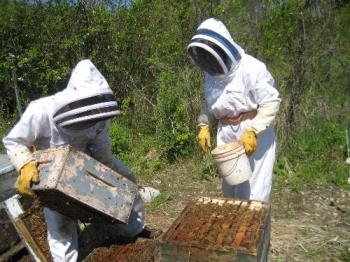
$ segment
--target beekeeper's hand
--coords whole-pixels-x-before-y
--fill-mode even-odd
[[[210,130],[208,125],[201,125],[203,126],[199,126],[198,141],[199,146],[200,146],[203,151],[207,151],[211,146],[210,135]]]
[[[241,144],[244,146],[246,154],[249,156],[251,155],[255,152],[257,144],[257,140],[256,135],[254,131],[247,130],[246,129],[240,139]]]
[[[36,162],[35,161],[31,161],[23,166],[20,171],[20,174],[18,182],[18,192],[23,195],[29,196],[33,196],[34,194],[31,189],[31,184],[34,183],[38,183],[40,180],[39,173]]]

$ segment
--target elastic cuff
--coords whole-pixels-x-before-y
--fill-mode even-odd
[[[35,159],[33,155],[30,151],[30,150],[25,147],[21,148],[20,148],[11,152],[8,151],[7,153],[9,157],[11,162],[14,166],[18,172],[20,171],[23,166],[32,161],[35,161]]]
[[[254,132],[254,133],[257,137],[258,133],[257,130],[252,127],[245,127],[244,131],[250,131]]]

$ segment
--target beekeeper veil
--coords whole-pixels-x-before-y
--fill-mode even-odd
[[[67,86],[64,90],[55,96],[56,105],[56,109],[53,116],[53,120],[56,125],[62,128],[70,130],[81,130],[86,129],[96,124],[97,122],[111,118],[119,114],[118,106],[112,91],[109,86],[106,80],[103,76],[90,60],[86,59],[79,62],[73,70]]]
[[[203,70],[213,76],[228,74],[236,68],[240,61],[243,50],[233,40],[225,25],[220,21],[214,18],[210,18],[201,23],[187,48],[190,56],[195,63]]]

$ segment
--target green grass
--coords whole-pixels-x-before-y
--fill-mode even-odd
[[[151,202],[150,206],[150,210],[153,211],[160,209],[162,207],[172,199],[171,194],[166,192],[158,196]]]
[[[341,257],[342,261],[346,262],[350,262],[350,250],[348,250],[344,251],[341,255]]]
[[[284,180],[289,187],[294,190],[299,191],[314,185],[333,185],[347,187],[347,181],[349,174],[349,168],[345,163],[346,155],[345,151],[346,145],[346,141],[345,130],[342,124],[315,117],[297,129],[293,135],[289,139],[289,145],[279,150],[279,157],[274,168],[274,172],[278,178]],[[281,136],[280,139],[286,139]]]

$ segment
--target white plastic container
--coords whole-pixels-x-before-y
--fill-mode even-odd
[[[220,175],[225,182],[229,185],[237,185],[242,183],[250,179],[252,175],[252,172],[249,161],[244,148],[239,142],[234,141],[217,147],[216,147],[211,153],[215,161]]]

